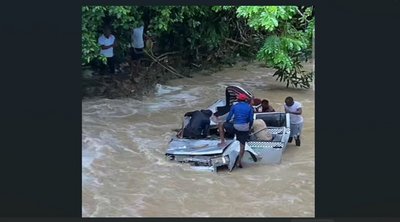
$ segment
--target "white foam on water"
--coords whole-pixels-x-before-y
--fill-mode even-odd
[[[230,83],[241,86],[251,91],[256,87],[263,87],[265,84],[262,78],[267,77],[265,73],[252,79],[243,74],[241,81],[221,75],[216,81],[215,85],[209,85],[207,80],[203,85],[178,86],[158,85],[155,93],[156,97],[146,97],[144,101],[140,101],[132,99],[102,99],[84,100],[82,104],[82,176],[84,189],[90,201],[95,197],[93,203],[87,203],[82,211],[84,215],[101,216],[144,216],[154,211],[150,209],[158,204],[153,201],[175,201],[173,194],[175,189],[183,192],[179,193],[188,197],[180,198],[178,206],[171,211],[159,210],[159,215],[177,215],[206,217],[231,215],[238,216],[276,216],[275,210],[286,204],[292,208],[297,205],[304,214],[313,215],[311,208],[303,208],[308,197],[313,195],[312,191],[308,191],[306,187],[313,187],[313,179],[298,181],[295,177],[310,176],[297,173],[294,168],[303,163],[298,159],[284,162],[280,167],[268,166],[265,174],[250,174],[254,172],[262,173],[259,168],[254,171],[238,170],[231,173],[225,171],[217,175],[201,172],[195,173],[188,164],[178,164],[167,159],[165,155],[169,140],[175,133],[170,130],[179,128],[182,120],[182,113],[207,107],[211,99],[217,99],[224,98],[226,86]],[[230,212],[225,202],[220,204],[222,211],[214,210],[214,204],[206,205],[199,208],[193,209],[187,198],[195,197],[202,203],[206,201],[201,195],[191,193],[186,190],[188,186],[204,186],[206,191],[216,195],[216,197],[231,195],[229,191],[243,189],[247,182],[260,190],[253,195],[248,189],[234,198],[244,199],[250,202],[242,209],[250,209],[246,212],[236,208]],[[285,184],[290,187],[292,193],[283,195],[279,192],[269,191],[275,189],[281,189],[280,184]],[[127,181],[144,181],[145,186],[133,189]],[[268,205],[268,209],[260,209],[261,213],[255,209],[263,203]],[[218,189],[227,190],[225,194],[218,193]],[[266,195],[260,199],[255,199],[255,195]],[[299,187],[289,186],[294,182],[298,183]],[[311,96],[309,101],[305,99],[304,103],[313,102]],[[294,194],[298,191],[304,194],[304,198],[299,194]],[[160,189],[165,183],[169,186]],[[303,214],[293,212],[298,216]],[[283,94],[278,89],[277,93]],[[225,79],[223,83],[219,79]],[[110,177],[116,180],[110,181]],[[89,208],[87,204],[93,204]],[[120,178],[130,178],[125,180]]]
[[[196,88],[188,90],[182,91],[178,94],[163,94],[157,97],[158,98],[153,98],[149,101],[143,102],[142,106],[141,106],[143,113],[149,113],[162,112],[169,109],[181,107],[182,108],[187,108],[188,106],[192,106],[197,103],[200,98],[200,89]]]
[[[132,136],[132,138],[135,142],[141,155],[145,158],[151,163],[152,167],[163,167],[172,166],[172,163],[168,162],[166,158],[163,151],[160,150],[165,148],[167,145],[160,142],[156,140],[148,139],[137,137]]]
[[[288,203],[294,204],[296,201],[303,202],[303,200],[296,196],[288,194],[283,194],[281,197],[282,200],[285,201],[290,202]]]
[[[118,99],[114,100],[98,100],[96,104],[83,103],[82,108],[82,113],[83,117],[94,116],[101,118],[123,118],[127,117],[132,116],[138,113],[142,102],[138,100],[130,99]]]
[[[100,214],[101,208],[101,206],[104,205],[108,205],[110,204],[110,200],[107,198],[100,196],[96,194],[95,194],[93,198],[97,202],[96,204],[96,208],[94,212],[89,216],[92,217],[96,217],[99,212]]]
[[[143,111],[152,113],[157,112],[162,112],[167,109],[172,107],[176,107],[180,105],[180,104],[175,103],[172,101],[163,101],[161,100],[155,103],[147,104],[148,105],[142,108],[145,110]]]
[[[82,151],[82,167],[90,170],[92,162],[96,159],[101,159],[104,155],[101,151],[101,150],[103,146],[101,140],[96,138],[89,138],[84,136],[83,138]]]
[[[176,86],[176,87],[164,85],[158,84],[156,84],[156,91],[155,95],[158,96],[159,96],[166,94],[170,94],[169,93],[178,91],[182,89],[182,86]]]

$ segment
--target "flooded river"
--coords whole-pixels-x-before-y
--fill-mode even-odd
[[[209,76],[199,75],[193,78],[172,80],[165,85],[158,85],[156,95],[147,97],[142,101],[131,99],[85,99],[82,103],[82,217],[262,217],[311,217],[315,215],[314,204],[315,179],[314,115],[314,89],[287,89],[283,83],[276,82],[272,70],[261,67],[257,64],[235,66]],[[283,111],[283,102],[286,96],[291,96],[303,104],[304,127],[301,148],[289,143],[280,165],[245,165],[243,169],[236,169],[231,172],[225,171],[218,173],[192,171],[189,166],[167,161],[164,155],[170,138],[176,133],[171,130],[179,128],[185,112],[208,107],[218,98],[224,98],[226,85],[240,85],[252,92],[256,97],[267,98],[277,111]]]

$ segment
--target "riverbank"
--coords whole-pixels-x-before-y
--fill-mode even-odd
[[[187,67],[181,66],[177,61],[167,67],[163,65],[145,65],[140,72],[140,75],[133,80],[131,79],[129,66],[127,64],[120,66],[122,67],[118,73],[113,76],[95,74],[95,71],[90,69],[82,69],[82,99],[93,98],[105,98],[109,99],[126,98],[142,99],[144,96],[148,96],[154,94],[157,84],[164,84],[170,80],[177,79],[186,78],[190,79],[188,81],[195,76],[209,76],[215,73],[234,66],[245,67],[253,63],[257,64],[261,67],[267,68],[263,63],[255,62],[248,58],[242,58],[240,57],[232,59],[228,62],[222,63],[216,63],[205,66],[204,63],[199,67]],[[314,59],[311,58],[302,64],[305,71],[310,72],[315,70]],[[315,89],[314,78],[310,88]],[[177,68],[172,68],[173,66]]]
[[[197,75],[203,75],[208,76],[225,68],[231,67],[237,64],[242,65],[246,65],[252,62],[248,59],[239,58],[228,63],[220,64],[214,64],[204,68],[188,67],[182,67],[171,70],[166,69],[165,67],[156,65],[152,66],[143,67],[140,76],[132,80],[130,76],[130,71],[128,65],[123,65],[121,71],[113,76],[95,74],[95,71],[87,68],[82,70],[82,98],[106,98],[110,99],[123,98],[131,98],[140,99],[154,93],[155,87],[158,84],[163,84],[172,79],[185,78],[191,78]]]

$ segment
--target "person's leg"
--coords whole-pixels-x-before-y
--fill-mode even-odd
[[[293,137],[297,136],[296,135],[295,132],[297,131],[296,129],[296,125],[294,124],[290,124],[290,134],[289,138],[288,143],[291,143],[293,141]]]
[[[136,67],[135,66],[136,62],[135,64],[135,60],[131,59],[130,62],[130,71],[131,79],[134,80]]]
[[[239,131],[235,130],[237,139],[240,143],[240,147],[239,158],[237,164],[238,167],[240,168],[244,167],[242,165],[242,159],[244,155],[245,149],[245,144],[248,139],[249,135],[249,131]]]
[[[235,133],[235,129],[234,128],[233,123],[225,123],[227,122],[221,123],[222,125],[222,135],[221,133],[221,129],[220,127],[221,143],[223,139],[224,144],[218,144],[221,145],[227,145],[226,142],[226,136],[228,136],[228,138],[234,137]]]
[[[134,48],[130,48],[130,52],[131,58],[130,63],[131,67],[130,65],[131,71],[131,78],[134,82],[135,81],[135,77],[137,77],[137,54],[135,52]]]
[[[138,76],[139,78],[140,74],[140,59],[137,59],[136,62],[136,76]]]
[[[108,65],[107,65],[108,63],[107,61],[107,64],[105,64],[101,61],[99,64],[99,75],[105,75],[103,74],[107,73],[107,71]]]
[[[177,132],[176,136],[179,138],[183,138],[183,131],[181,130],[178,131],[180,132]]]
[[[243,168],[241,160],[242,160],[245,150],[245,144],[241,142],[240,143],[240,149],[238,162],[238,166],[239,168]]]
[[[299,123],[301,124],[297,124],[297,135],[295,140],[296,146],[300,146],[301,144],[300,138],[302,131],[303,127],[303,123]]]
[[[114,56],[112,57],[108,57],[107,60],[107,64],[109,68],[109,72],[110,74],[114,74],[115,72],[115,58]]]
[[[141,67],[142,59],[144,55],[144,48],[139,48],[141,49],[137,49],[138,54],[137,56],[138,60],[137,67],[137,73],[139,77],[141,72]]]
[[[112,57],[107,57],[107,63],[108,73],[112,74],[111,73],[112,59]]]
[[[221,142],[217,145],[223,146],[226,145],[225,136],[224,126],[223,123],[218,123],[218,126],[220,138]]]

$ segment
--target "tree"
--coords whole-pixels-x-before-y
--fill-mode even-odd
[[[206,61],[207,64],[212,61],[221,62],[223,57],[231,57],[238,54],[250,56],[254,55],[269,66],[278,70],[274,74],[278,80],[286,82],[286,86],[302,87],[308,88],[313,78],[313,73],[303,72],[301,63],[305,56],[311,52],[315,21],[312,7],[281,6],[158,6],[83,6],[82,11],[82,64],[85,65],[100,61],[105,63],[105,58],[99,55],[100,48],[96,41],[102,31],[102,26],[108,23],[112,24],[115,33],[119,42],[119,48],[116,52],[116,56],[122,58],[128,51],[131,31],[143,19],[148,34],[157,40],[158,52],[179,51],[182,61],[186,60],[189,64]],[[233,48],[228,44],[236,44]]]
[[[314,33],[314,23],[313,8],[311,7],[283,6],[266,6],[262,7],[256,6],[241,6],[237,8],[237,16],[246,18],[249,26],[257,30],[264,30],[268,31],[268,36],[265,40],[264,44],[259,51],[257,58],[263,61],[269,66],[278,69],[274,74],[277,78],[277,80],[286,82],[286,86],[292,85],[296,87],[309,88],[313,78],[313,73],[306,73],[302,68],[301,63],[304,57],[308,55],[312,47],[312,41]]]

